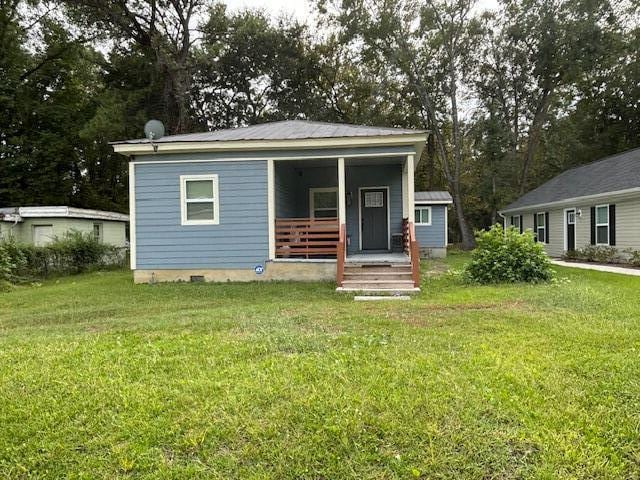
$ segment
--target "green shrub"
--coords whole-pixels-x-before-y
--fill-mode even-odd
[[[580,249],[578,249],[572,252],[566,252],[563,256],[564,259],[590,262],[607,263],[613,263],[620,262],[621,258],[618,251],[615,247],[599,245],[598,246],[590,245]]]
[[[70,274],[83,272],[111,266],[123,266],[126,256],[122,249],[101,243],[90,234],[85,234],[78,232],[72,232],[61,238],[55,239],[50,245],[40,247],[8,241],[0,243],[0,279],[13,282],[45,278],[53,274]]]
[[[639,250],[628,249],[624,252],[628,254],[628,263],[634,266],[640,267],[640,250]]]
[[[481,231],[476,234],[477,247],[472,253],[471,261],[464,266],[463,277],[467,282],[486,284],[521,282],[530,282],[534,283],[550,281],[553,276],[549,259],[541,243],[536,242],[531,232],[520,233],[514,228],[510,227],[505,231],[501,225],[495,225],[488,231]]]

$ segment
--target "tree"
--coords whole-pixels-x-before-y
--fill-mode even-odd
[[[467,160],[465,153],[465,125],[459,111],[459,102],[462,95],[460,88],[470,67],[470,56],[482,33],[481,23],[472,13],[474,2],[470,0],[435,0],[390,2],[383,0],[362,0],[358,2],[329,2],[323,0],[319,2],[320,11],[332,16],[334,23],[341,26],[345,41],[362,42],[366,45],[363,57],[366,61],[384,63],[393,68],[389,75],[401,75],[420,101],[420,113],[423,118],[423,124],[433,133],[435,148],[452,195],[463,248],[472,248],[475,243],[473,233],[465,214],[465,201],[461,180]]]
[[[163,77],[163,118],[170,133],[180,133],[189,132],[194,127],[192,108],[193,47],[196,40],[194,25],[205,4],[204,0],[65,0],[73,19],[101,34],[104,38],[114,42],[122,48],[129,49],[134,45],[144,52],[152,54],[155,58],[155,67]]]

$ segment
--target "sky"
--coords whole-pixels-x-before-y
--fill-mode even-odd
[[[224,0],[231,10],[250,8],[260,8],[264,9],[270,13],[277,15],[283,13],[290,15],[305,23],[311,16],[312,9],[309,2],[304,0]],[[478,0],[478,8],[483,9],[495,8],[497,5],[497,0]]]

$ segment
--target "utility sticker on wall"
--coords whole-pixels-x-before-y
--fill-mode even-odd
[[[256,274],[258,275],[262,275],[264,272],[264,266],[262,265],[256,265],[254,269]]]

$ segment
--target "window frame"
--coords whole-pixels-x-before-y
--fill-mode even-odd
[[[94,239],[99,243],[103,243],[103,223],[99,222],[94,222],[92,227],[92,231]],[[96,235],[96,227],[98,227],[98,235]]]
[[[219,212],[220,202],[218,174],[203,174],[199,175],[180,175],[180,194],[181,216],[181,225],[185,226],[204,225],[219,225],[220,221]],[[204,199],[187,199],[187,183],[191,181],[212,181],[212,197]],[[213,203],[213,219],[199,220],[189,220],[187,216],[187,205],[190,203]]]
[[[337,186],[335,187],[317,187],[309,188],[309,215],[311,219],[320,218],[318,219],[327,218],[333,218],[331,217],[316,217],[315,214],[316,211],[326,211],[335,210],[336,214],[335,218],[339,218],[339,197],[338,199],[339,191]],[[331,192],[335,193],[336,199],[336,208],[329,208],[323,207],[315,208],[315,203],[314,194],[317,193],[331,193]]]
[[[522,216],[520,215],[512,215],[512,227],[517,229],[517,230],[520,234],[523,232],[522,225]]]
[[[420,222],[416,219],[414,219],[416,227],[417,226],[432,226],[432,206],[424,205],[415,205],[414,208],[414,216],[416,210],[420,210]],[[424,222],[422,221],[423,217],[422,210],[428,210],[429,212],[429,222]]]
[[[610,233],[610,204],[601,204],[595,206],[595,244],[598,246],[609,246],[611,238]],[[598,223],[598,208],[605,208],[607,213],[607,223]],[[603,243],[598,241],[598,231],[599,227],[606,227],[607,237],[607,242]]]
[[[546,212],[536,212],[536,232],[535,232],[537,240],[540,243],[547,244],[546,239],[546,231],[547,227],[546,222]],[[540,231],[542,228],[543,234],[540,238]],[[542,216],[542,225],[541,227],[540,216]]]

